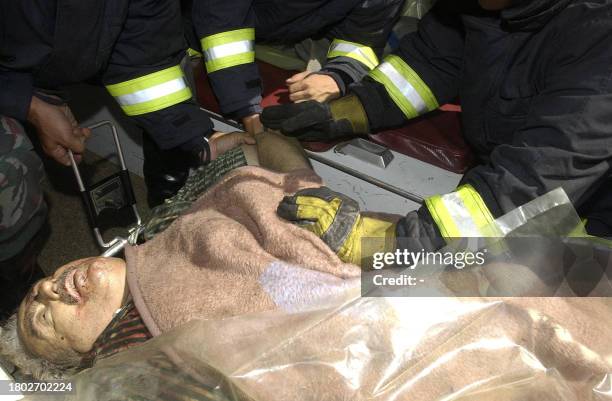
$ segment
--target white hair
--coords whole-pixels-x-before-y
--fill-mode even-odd
[[[0,328],[0,357],[11,363],[19,370],[21,375],[28,375],[40,380],[55,380],[64,379],[72,375],[78,371],[75,367],[58,365],[39,357],[32,355],[23,345],[19,337],[17,321],[17,314],[13,314]]]

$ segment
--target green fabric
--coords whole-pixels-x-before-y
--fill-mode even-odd
[[[199,197],[222,177],[234,169],[247,165],[246,158],[242,149],[239,147],[220,156],[207,165],[200,167],[192,173],[181,190],[173,197],[167,200],[161,205],[154,208],[150,219],[146,225],[143,234],[145,240],[149,240],[159,233],[163,231],[178,217]]]

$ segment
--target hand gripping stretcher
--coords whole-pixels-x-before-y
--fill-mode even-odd
[[[102,121],[87,128],[94,130],[106,126],[110,127],[117,151],[117,155],[120,163],[120,171],[109,176],[91,185],[85,184],[78,166],[71,151],[69,153],[72,167],[87,214],[88,220],[98,244],[104,251],[102,255],[107,257],[115,255],[122,251],[126,244],[135,244],[144,227],[141,217],[138,211],[133,188],[125,162],[116,127],[111,121]],[[103,238],[101,231],[100,216],[102,212],[109,209],[119,211],[125,209],[131,209],[135,222],[129,228],[126,237],[118,236],[107,242]]]

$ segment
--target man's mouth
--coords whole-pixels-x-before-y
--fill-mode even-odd
[[[81,303],[83,299],[82,289],[87,277],[87,272],[80,266],[67,271],[62,275],[61,286],[62,291],[59,293],[62,299],[65,303],[72,304]]]

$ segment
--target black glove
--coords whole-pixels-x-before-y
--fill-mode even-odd
[[[333,139],[341,137],[360,135],[369,133],[369,125],[366,113],[358,97],[353,94],[327,103],[322,103],[311,101],[269,107],[264,109],[261,115],[261,121],[265,127],[275,130],[279,130],[285,135],[295,137],[302,140],[318,140]]]

